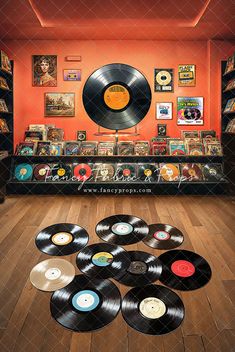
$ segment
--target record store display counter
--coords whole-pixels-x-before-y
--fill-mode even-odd
[[[14,194],[130,194],[219,194],[226,193],[226,181],[223,176],[222,167],[222,156],[150,156],[100,156],[13,156],[11,163],[11,176],[7,184],[7,194]]]

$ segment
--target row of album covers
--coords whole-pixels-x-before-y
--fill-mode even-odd
[[[55,164],[38,164],[22,163],[17,164],[13,167],[12,180],[23,182],[27,181],[46,182],[121,182],[141,182],[146,183],[169,182],[220,182],[224,180],[222,164],[218,163],[210,163],[206,164],[196,163],[162,163],[158,164],[154,163],[116,163],[74,164],[61,163]]]

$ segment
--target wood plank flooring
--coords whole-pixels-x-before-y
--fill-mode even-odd
[[[230,352],[235,351],[235,231],[235,202],[230,197],[168,196],[147,196],[143,197],[109,196],[94,197],[90,196],[10,196],[0,207],[0,352],[105,352]],[[188,292],[176,291],[184,301],[186,312],[185,319],[180,327],[172,333],[162,336],[152,336],[139,333],[128,326],[124,321],[121,314],[108,326],[94,333],[74,333],[62,327],[51,318],[49,309],[50,293],[38,291],[29,282],[29,274],[33,266],[49,257],[37,250],[34,243],[35,235],[45,227],[58,222],[66,222],[77,223],[86,228],[90,236],[90,244],[100,241],[95,233],[95,224],[103,218],[118,213],[132,214],[141,217],[148,223],[168,223],[179,228],[184,233],[185,241],[180,248],[194,251],[206,258],[211,265],[213,275],[209,284],[199,290]],[[152,249],[141,243],[125,247],[130,250],[142,250],[159,256],[163,251]],[[128,287],[117,284],[123,296],[128,291]],[[64,258],[75,264],[76,254]]]

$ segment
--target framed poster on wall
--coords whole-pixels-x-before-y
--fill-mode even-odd
[[[178,86],[181,87],[194,87],[196,84],[196,69],[194,64],[189,64],[187,65],[179,65],[178,68]]]
[[[204,123],[203,110],[203,97],[177,97],[177,124],[180,125],[203,125]]]
[[[157,102],[156,105],[156,119],[162,120],[167,119],[167,120],[172,119],[172,107],[173,103],[171,102]]]
[[[54,93],[45,93],[45,116],[49,116],[60,117],[60,116],[71,117],[75,116],[75,93],[56,93],[52,92]]]

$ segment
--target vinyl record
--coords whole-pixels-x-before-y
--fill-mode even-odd
[[[184,116],[186,119],[187,120],[197,120],[201,118],[201,113],[199,109],[193,108],[186,108],[184,111]]]
[[[105,279],[113,277],[117,275],[125,270],[129,267],[131,262],[129,254],[121,247],[116,245],[105,243],[99,243],[88,246],[81,250],[77,256],[76,261],[77,266],[81,272],[90,277],[101,278]]]
[[[124,181],[124,180],[132,178],[136,176],[136,172],[135,165],[131,164],[118,164],[116,173],[119,181]]]
[[[83,91],[83,103],[86,111],[90,118],[97,124],[102,127],[114,130],[120,130],[129,128],[136,125],[144,118],[148,111],[151,103],[151,90],[147,80],[141,72],[134,68],[128,65],[118,63],[106,65],[93,72],[86,82]]]
[[[132,288],[123,298],[121,308],[123,317],[129,326],[145,334],[156,335],[160,335],[168,333],[179,327],[183,320],[185,312],[183,302],[177,294],[164,286],[154,285],[148,285],[148,286]]]
[[[131,244],[136,243],[142,240],[148,235],[149,229],[147,224],[141,219],[137,217],[129,215],[115,215],[106,218],[100,221],[96,226],[96,233],[102,240],[119,245],[127,245]]]
[[[92,175],[92,170],[90,166],[91,165],[81,163],[81,164],[76,165],[73,170],[73,173],[77,180],[83,182],[88,180]]]
[[[33,173],[33,169],[31,165],[26,163],[16,165],[14,173],[15,177],[18,181],[26,181],[31,179]]]
[[[212,274],[211,269],[208,263],[204,258],[193,252],[185,250],[173,250],[164,253],[159,256],[160,261],[162,262],[163,268],[162,273],[159,280],[165,285],[178,290],[187,291],[197,289],[207,284],[210,279]]]
[[[158,180],[158,170],[155,165],[149,164],[143,164],[138,166],[138,178],[140,178],[140,180],[147,182],[153,182]]]
[[[94,179],[97,183],[98,182],[112,181],[115,174],[115,168],[113,164],[97,164],[99,163],[95,164],[93,169],[94,173]]]
[[[153,248],[162,250],[167,249],[171,249],[176,248],[182,244],[184,240],[184,237],[181,231],[175,227],[166,224],[162,224],[158,223],[160,224],[153,224],[149,225],[149,233],[143,240],[144,244],[148,246]]]
[[[189,164],[181,164],[181,174],[183,177],[183,181],[201,181],[203,178],[202,170],[200,166],[197,164],[191,163],[187,163]]]
[[[119,291],[115,284],[108,280],[91,279],[83,275],[77,275],[71,283],[65,287],[54,292],[51,298],[50,307],[52,317],[60,324],[65,327],[74,331],[83,332],[91,331],[99,329],[112,322],[115,318],[120,310],[121,298]]]
[[[223,173],[222,166],[221,164],[207,164],[203,166],[203,174],[206,181],[212,182],[216,182],[220,181],[224,179]]]
[[[170,164],[161,164],[160,167],[160,176],[161,176],[163,181],[171,182],[174,181],[178,181],[180,176],[180,174],[179,170],[178,165]]]
[[[47,164],[39,164],[37,165],[36,165],[33,171],[34,178],[37,180],[42,181],[40,180],[45,180],[46,178],[46,176],[50,176],[51,172],[51,169],[49,165]]]
[[[156,75],[156,80],[159,85],[163,85],[163,86],[167,85],[171,82],[172,78],[172,77],[169,71],[161,70],[163,71],[159,71]]]
[[[31,271],[30,276],[30,280],[33,285],[38,289],[44,291],[54,291],[62,288],[66,286],[74,279],[75,275],[75,268],[71,263],[63,259],[59,259],[51,259],[45,260],[37,264]]]
[[[50,226],[40,231],[36,237],[35,242],[38,249],[42,252],[49,255],[56,256],[62,256],[71,254],[77,252],[87,245],[89,238],[88,234],[86,230],[78,225],[69,223],[59,223]]]
[[[129,254],[131,262],[129,266],[123,273],[120,273],[114,278],[119,282],[125,285],[130,286],[144,286],[156,281],[159,277],[161,273],[162,269],[161,263],[158,258],[148,253],[141,251],[128,251],[127,253]]]
[[[51,173],[53,177],[58,177],[58,179],[65,179],[70,177],[71,175],[71,167],[69,165],[62,163],[52,166]]]

